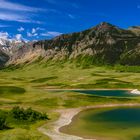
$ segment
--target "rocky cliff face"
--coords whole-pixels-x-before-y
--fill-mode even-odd
[[[80,56],[91,56],[92,58],[93,63],[95,62],[94,61],[103,63],[112,64],[116,63],[127,64],[127,63],[131,65],[134,62],[126,62],[126,58],[127,60],[129,56],[129,54],[133,55],[129,52],[138,53],[138,52],[140,45],[140,36],[133,31],[131,30],[127,30],[121,29],[108,23],[104,22],[90,29],[86,30],[82,32],[70,34],[62,35],[51,40],[41,41],[38,42],[34,44],[34,48],[39,47],[39,46],[45,49],[46,51],[46,59],[62,59],[66,58],[71,59],[75,59]],[[134,64],[140,64],[140,62],[138,62]]]
[[[5,63],[9,60],[9,56],[2,51],[0,49],[0,68],[3,67],[4,67]]]
[[[91,64],[97,63],[106,64],[115,64],[117,63],[125,65],[140,65],[140,39],[139,28],[134,27],[127,29],[129,30],[120,29],[120,28],[105,22],[102,23],[90,29],[86,30],[82,32],[75,33],[62,35],[50,40],[46,40],[35,42],[27,43],[23,45],[19,48],[11,51],[13,55],[10,56],[10,61],[9,59],[8,64],[30,63],[35,60],[39,57],[41,57],[46,61],[52,59],[50,60],[76,59],[82,57],[83,59],[88,57],[91,58],[87,60],[91,61]]]

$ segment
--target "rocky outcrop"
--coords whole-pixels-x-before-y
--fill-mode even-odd
[[[6,62],[9,60],[9,56],[0,50],[0,68],[4,67]]]

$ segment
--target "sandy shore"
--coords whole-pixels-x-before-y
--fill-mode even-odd
[[[59,129],[62,127],[67,125],[71,123],[73,117],[79,113],[81,110],[82,112],[82,108],[78,108],[76,109],[67,109],[57,110],[59,111],[56,111],[60,113],[60,117],[57,121],[52,124],[52,128],[50,130],[46,130],[45,128],[46,124],[43,126],[37,129],[39,130],[39,131],[48,136],[53,140],[92,140],[90,139],[86,139],[76,136],[65,134],[60,132]]]
[[[133,94],[140,95],[140,91],[137,89],[132,90],[130,93]]]
[[[130,103],[128,104],[114,104],[104,105],[88,106],[79,108],[65,109],[58,110],[56,111],[60,113],[60,115],[59,119],[55,122],[51,124],[52,126],[52,128],[48,130],[44,128],[44,127],[48,125],[46,124],[37,129],[40,131],[40,132],[48,136],[53,140],[96,140],[94,139],[86,139],[81,137],[65,134],[59,131],[60,128],[64,126],[69,125],[72,121],[73,117],[74,117],[79,113],[84,110],[89,109],[99,108],[112,107],[119,107],[123,106],[121,107],[129,106],[131,107],[136,106],[140,106],[140,104],[134,104]]]

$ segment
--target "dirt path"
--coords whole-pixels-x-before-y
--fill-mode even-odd
[[[71,123],[73,117],[79,113],[79,112],[83,110],[79,108],[77,109],[69,109],[57,110],[59,111],[56,111],[60,113],[60,117],[57,121],[52,124],[52,129],[50,130],[46,130],[45,128],[46,124],[38,129],[39,131],[48,136],[53,140],[86,140],[77,136],[68,135],[60,132],[59,129],[62,127]]]
[[[65,109],[58,110],[56,111],[60,113],[60,117],[59,118],[56,122],[52,123],[52,128],[50,130],[46,129],[45,130],[45,126],[47,126],[47,124],[44,125],[38,128],[39,131],[44,134],[48,136],[53,140],[96,140],[94,139],[85,139],[77,136],[65,134],[59,131],[60,128],[64,126],[69,125],[72,121],[73,117],[79,113],[80,112],[87,109],[101,108],[110,107],[119,107],[123,106],[121,107],[128,106],[132,107],[135,106],[140,106],[140,104],[134,104],[131,103],[127,104],[116,104],[102,105],[88,106],[79,108]]]

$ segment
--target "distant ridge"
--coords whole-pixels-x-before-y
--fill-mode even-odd
[[[127,29],[122,29],[118,27],[106,22],[102,22],[94,27],[84,31],[75,33],[61,35],[53,39],[49,40],[43,40],[35,42],[25,43],[24,45],[17,49],[13,49],[12,51],[12,55],[10,55],[8,60],[6,64],[9,65],[15,65],[27,63],[31,63],[35,61],[40,58],[46,62],[49,60],[54,61],[66,60],[64,61],[73,60],[77,60],[79,63],[83,61],[88,64],[90,65],[97,64],[105,64],[112,65],[116,64],[127,65],[140,65],[140,27],[138,26],[134,26],[126,30]],[[3,52],[2,48],[1,51]]]

